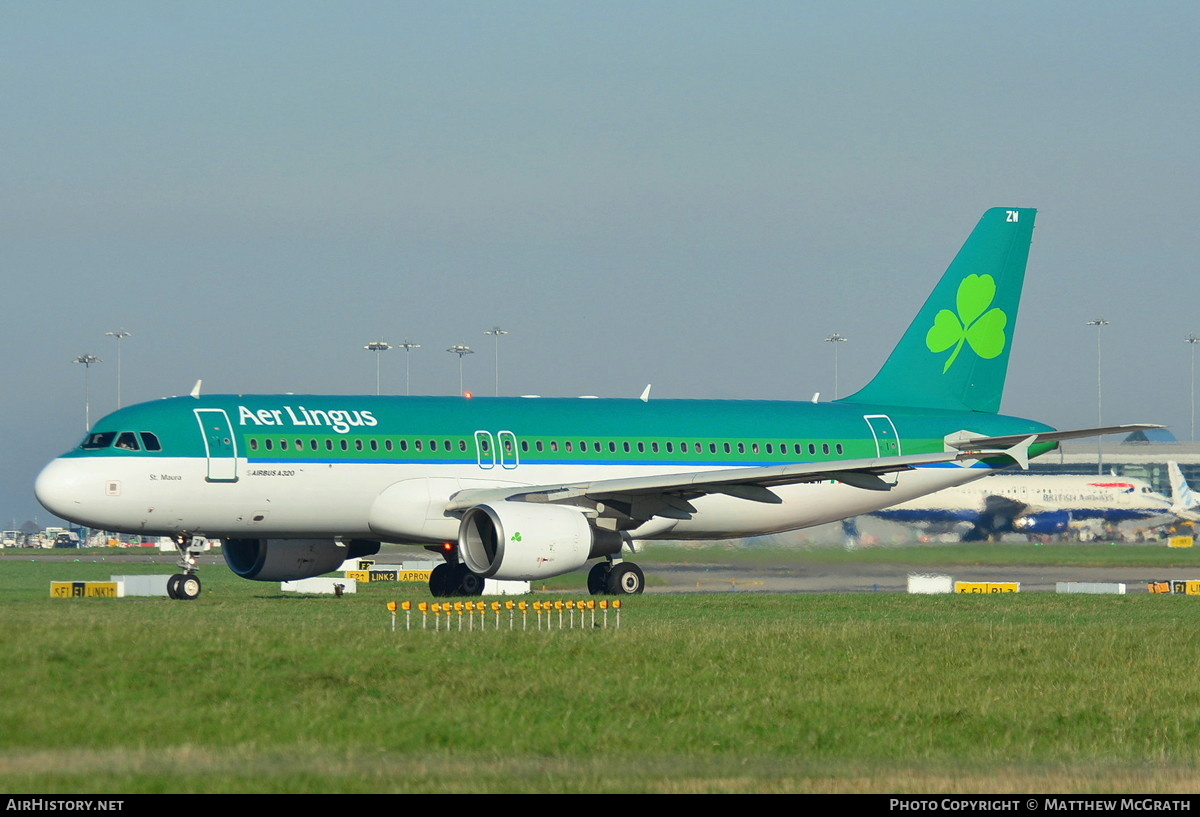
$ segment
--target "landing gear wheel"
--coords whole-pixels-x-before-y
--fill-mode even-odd
[[[431,573],[429,581],[429,588],[432,595],[436,597],[448,597],[454,594],[457,584],[453,566],[443,563],[434,567]]]
[[[466,596],[482,596],[484,588],[484,578],[478,574],[471,571],[464,565],[459,565],[459,570],[457,586],[457,595]]]
[[[608,592],[608,583],[610,572],[610,565],[603,561],[594,565],[588,573],[587,582],[587,586],[588,592],[592,595],[601,595]]]
[[[635,595],[643,592],[645,582],[642,570],[635,564],[631,562],[622,562],[612,566],[608,576],[607,585],[608,593],[614,595]]]
[[[178,568],[184,572],[169,577],[167,583],[167,594],[169,598],[177,600],[194,600],[201,594],[201,582],[194,572],[196,564],[196,559],[190,551],[193,540],[193,536],[189,533],[181,533],[171,537],[179,555]]]
[[[191,574],[183,574],[176,577],[180,580],[176,583],[175,590],[175,598],[182,600],[195,600],[201,593],[202,587],[198,576]]]

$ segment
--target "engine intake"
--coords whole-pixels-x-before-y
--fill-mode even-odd
[[[224,539],[222,550],[227,565],[238,577],[260,581],[288,581],[319,576],[337,569],[345,560],[377,554],[380,546],[377,541],[355,540],[340,545],[332,540],[284,539]]]
[[[590,559],[619,552],[623,540],[620,534],[594,527],[580,510],[566,506],[501,501],[472,507],[463,515],[459,532],[459,553],[469,570],[484,577],[511,580],[534,580],[564,574],[581,567]]]

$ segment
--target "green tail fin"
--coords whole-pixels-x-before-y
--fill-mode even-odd
[[[843,401],[995,413],[999,411],[1036,213],[1034,208],[994,208],[987,210],[873,381]]]

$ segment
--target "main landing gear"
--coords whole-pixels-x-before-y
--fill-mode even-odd
[[[593,595],[634,595],[643,593],[645,580],[642,570],[634,563],[622,561],[605,562],[601,561],[594,565],[589,572],[587,582],[588,592]]]
[[[481,596],[484,588],[484,581],[483,577],[469,570],[464,563],[443,563],[435,567],[431,573],[429,581],[430,593],[436,597],[467,596]]]
[[[190,554],[191,534],[179,534],[171,537],[180,555],[179,566],[183,572],[169,577],[167,584],[167,593],[170,598],[180,600],[194,600],[201,594],[202,586],[199,577],[195,574],[196,566],[196,558]]]

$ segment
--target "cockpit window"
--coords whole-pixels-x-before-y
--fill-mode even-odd
[[[148,451],[161,451],[162,447],[158,437],[154,433],[148,432],[140,432],[140,435],[144,449]]]
[[[81,448],[85,450],[95,450],[107,448],[112,445],[113,441],[116,436],[116,432],[98,432],[87,435],[81,445]]]
[[[140,450],[140,445],[134,432],[121,432],[116,441],[115,446],[116,448],[135,451]]]

